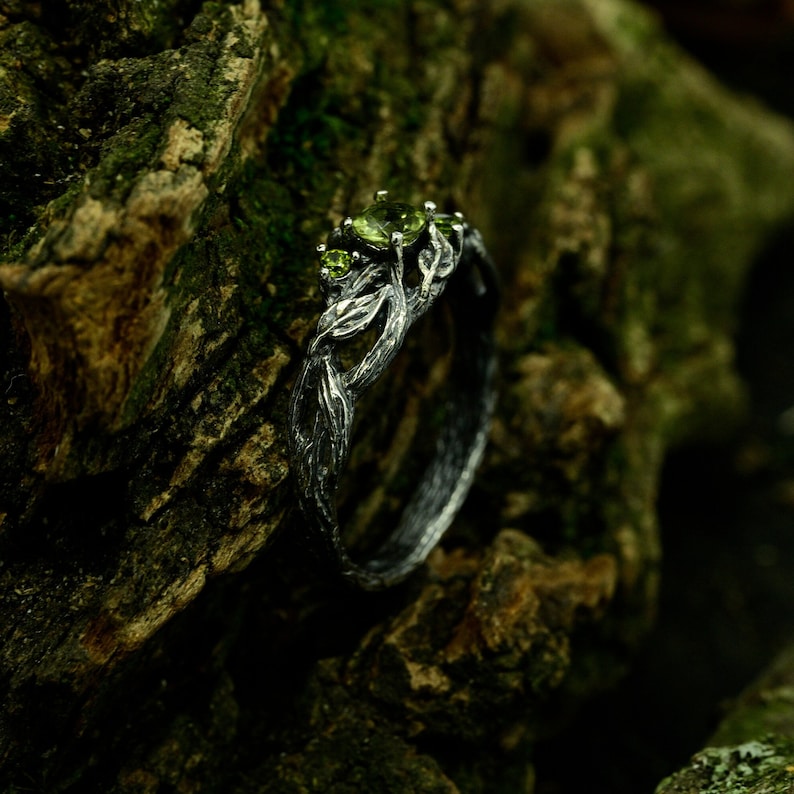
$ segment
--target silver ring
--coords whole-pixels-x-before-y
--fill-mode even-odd
[[[388,201],[386,191],[377,192],[374,204],[330,232],[327,245],[320,245],[320,284],[326,305],[294,385],[289,410],[289,451],[299,499],[314,546],[330,559],[345,579],[369,591],[384,588],[404,579],[423,563],[461,508],[483,454],[494,401],[495,358],[492,329],[498,298],[496,274],[480,234],[459,215],[437,214],[435,204],[426,201],[422,209]],[[449,396],[434,456],[393,532],[369,559],[354,560],[343,543],[336,508],[337,487],[348,458],[356,402],[393,361],[413,323],[431,307],[443,292],[450,303],[455,335],[449,378]],[[359,362],[344,368],[338,345],[374,328],[378,336]]]

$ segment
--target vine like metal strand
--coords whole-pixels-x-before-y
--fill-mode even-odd
[[[289,450],[301,507],[317,546],[347,580],[367,590],[381,589],[403,580],[421,565],[453,520],[467,494],[484,451],[494,400],[493,384],[495,365],[492,325],[498,299],[495,272],[480,235],[459,216],[436,216],[434,204],[426,201],[421,233],[408,235],[399,223],[383,222],[385,239],[358,235],[350,218],[329,235],[329,245],[317,248],[330,264],[331,253],[342,266],[327,265],[320,274],[326,305],[293,389],[289,412]],[[456,337],[449,376],[449,397],[434,456],[393,532],[371,558],[355,562],[342,541],[335,501],[340,478],[348,458],[356,402],[390,365],[414,322],[431,307],[443,292],[451,305]],[[373,328],[379,331],[377,339],[359,362],[345,370],[339,351],[339,344]],[[404,205],[387,204],[383,192],[375,195],[381,203],[365,211],[380,219],[413,209]],[[415,271],[411,285],[405,276]]]

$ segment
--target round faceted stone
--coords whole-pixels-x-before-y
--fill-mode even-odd
[[[351,254],[345,250],[337,249],[330,249],[323,252],[320,257],[321,266],[327,269],[330,276],[334,278],[340,278],[348,273],[353,261]]]
[[[352,221],[352,229],[360,239],[369,244],[381,248],[389,248],[392,232],[399,232],[403,233],[403,242],[407,245],[416,240],[424,229],[426,224],[426,220],[424,212],[404,203],[379,202],[366,209]]]
[[[434,222],[436,227],[441,234],[448,238],[452,237],[453,232],[452,228],[454,224],[460,224],[461,222],[459,218],[452,215],[440,214],[435,217]]]

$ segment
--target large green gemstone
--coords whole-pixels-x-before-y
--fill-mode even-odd
[[[352,262],[352,257],[350,253],[344,250],[338,249],[330,249],[323,252],[320,257],[321,266],[327,268],[329,275],[333,278],[339,278],[345,275],[349,272]]]
[[[379,202],[367,208],[352,221],[352,228],[356,235],[365,242],[376,247],[385,248],[389,247],[392,233],[396,231],[403,233],[403,241],[406,245],[411,243],[417,239],[425,227],[426,221],[424,212],[405,203]]]

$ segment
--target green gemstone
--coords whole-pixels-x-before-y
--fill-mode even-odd
[[[452,215],[440,214],[435,217],[434,222],[436,227],[441,234],[450,239],[454,233],[452,228],[454,224],[460,224],[461,222],[459,218]]]
[[[333,278],[340,278],[348,273],[353,261],[351,254],[344,250],[338,249],[330,249],[323,252],[320,257],[321,266],[327,269],[329,274]]]
[[[389,248],[392,232],[399,232],[403,233],[403,242],[407,245],[416,240],[424,229],[426,224],[425,213],[407,204],[387,202],[379,202],[367,208],[352,221],[352,228],[356,235],[366,243],[381,248]]]

